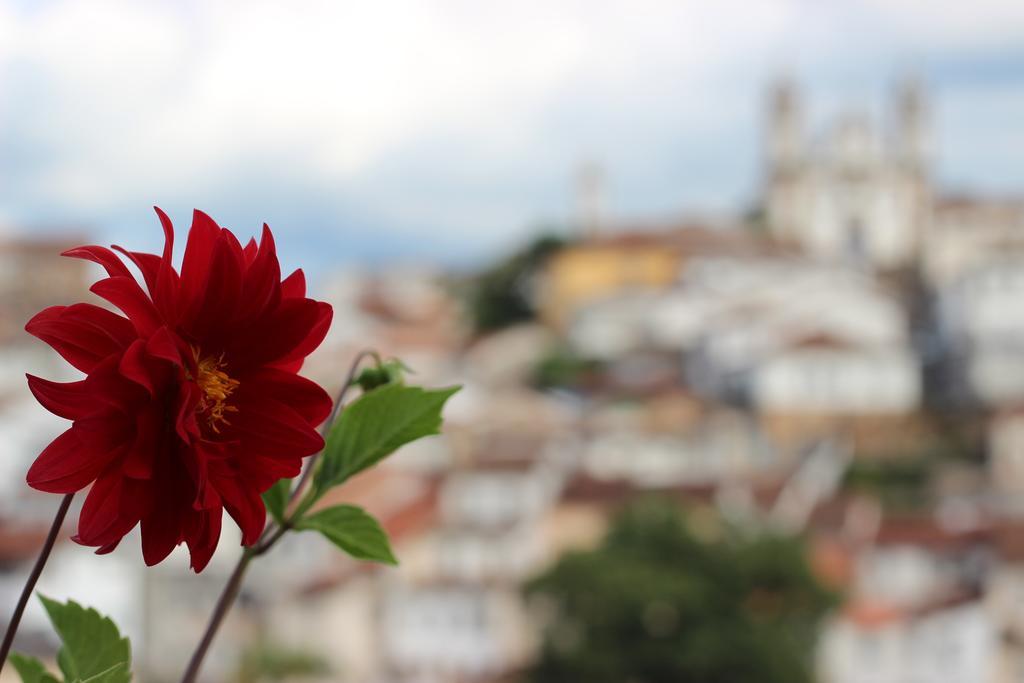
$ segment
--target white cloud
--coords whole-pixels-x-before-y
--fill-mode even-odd
[[[708,163],[704,141],[719,136],[727,146],[734,138],[722,126],[756,123],[757,84],[780,67],[857,59],[904,49],[982,49],[989,40],[1021,37],[1024,10],[1018,1],[983,0],[943,12],[922,0],[866,0],[854,3],[819,3],[808,0],[688,2],[567,0],[562,2],[342,2],[327,0],[186,3],[101,0],[56,0],[40,8],[0,6],[0,141],[10,158],[0,158],[0,212],[25,216],[52,206],[101,221],[124,208],[163,198],[187,203],[252,183],[253,203],[266,199],[277,181],[322,194],[335,193],[398,229],[447,224],[467,234],[507,230],[553,207],[574,164],[587,155],[605,159],[628,187],[660,187],[623,202],[632,208],[676,206],[708,188],[680,176],[678,189],[654,176],[677,161],[700,181],[697,165]],[[879,39],[866,42],[860,32],[878,26]]]
[[[922,45],[944,50],[966,49],[988,46],[995,42],[1020,40],[1024,23],[1024,4],[1017,0],[973,0],[969,2],[959,2],[928,0],[864,0],[863,3],[853,3],[854,8],[861,6],[870,12],[869,16],[888,27],[889,31]]]

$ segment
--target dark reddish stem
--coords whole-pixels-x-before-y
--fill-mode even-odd
[[[203,661],[219,628],[227,615],[241,589],[242,581],[249,564],[255,555],[250,549],[246,549],[241,557],[218,600],[203,637],[192,656],[182,679],[182,683],[194,683],[197,677]]]
[[[49,557],[61,529],[74,495],[68,493],[63,499],[57,512],[43,546],[23,589],[13,614],[8,624],[0,651],[0,672],[6,662],[22,617],[25,609],[37,582]]]
[[[191,658],[188,666],[180,683],[195,683],[202,664],[215,636],[239,594],[244,577],[249,565],[253,559],[266,553],[290,528],[292,520],[288,519],[278,527],[269,526],[256,544],[244,551],[219,598],[202,638]],[[376,351],[364,350],[357,355],[351,366],[337,397],[331,413],[321,429],[325,438],[339,413],[361,363],[369,356],[381,361]],[[291,493],[289,504],[294,502],[305,488],[315,468],[318,454],[310,458],[296,488]]]

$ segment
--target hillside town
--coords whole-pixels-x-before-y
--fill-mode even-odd
[[[238,669],[254,647],[317,663],[303,679],[360,683],[493,683],[515,680],[541,647],[538,610],[522,587],[565,553],[599,544],[615,511],[633,499],[657,495],[722,517],[740,526],[800,536],[816,576],[843,597],[819,632],[816,666],[821,683],[1007,683],[1024,679],[1024,307],[1024,199],[949,195],[932,180],[931,103],[923,86],[909,80],[897,87],[883,122],[850,111],[821,129],[807,125],[808,94],[789,81],[773,86],[766,101],[763,186],[757,210],[730,216],[649,223],[613,221],[599,212],[594,179],[583,182],[580,218],[554,240],[495,265],[493,301],[480,280],[424,266],[330,272],[314,290],[335,308],[333,329],[304,372],[335,392],[353,358],[367,347],[404,361],[423,385],[465,385],[447,407],[444,434],[414,445],[334,492],[338,500],[362,505],[383,521],[402,565],[391,569],[348,560],[311,537],[290,537],[256,570],[208,662],[208,681],[244,680]],[[23,471],[62,423],[35,405],[24,385],[24,370],[53,379],[70,379],[52,354],[20,331],[25,319],[44,305],[80,299],[94,273],[88,264],[55,256],[84,238],[74,234],[58,240],[11,236],[0,243],[0,467],[0,606],[13,604],[56,502],[23,486]],[[144,571],[130,542],[100,566],[87,549],[63,539],[41,590],[71,596],[83,585],[132,637],[143,681],[173,681],[238,553],[238,538],[227,534],[209,570],[196,578],[181,555]],[[52,657],[54,646],[43,613],[28,613],[19,647]]]

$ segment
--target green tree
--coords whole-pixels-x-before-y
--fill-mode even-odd
[[[596,375],[604,371],[605,364],[598,360],[581,356],[570,347],[559,345],[549,350],[547,354],[537,363],[533,373],[533,384],[540,389],[559,388],[572,388],[577,387],[589,377]]]
[[[693,532],[675,503],[649,501],[632,505],[618,517],[602,546],[594,551],[569,554],[527,587],[528,594],[551,608],[541,652],[526,678],[535,683],[586,681],[590,683],[800,683],[813,680],[812,663],[815,636],[820,619],[835,602],[835,596],[818,583],[807,565],[803,544],[799,539],[772,535],[751,536],[729,526],[701,524],[701,535]]]
[[[565,246],[565,241],[558,236],[546,235],[537,238],[524,248],[499,262],[477,276],[471,286],[469,294],[469,312],[474,329],[480,333],[498,330],[514,324],[535,319],[535,310],[530,289],[533,279],[549,257]]]

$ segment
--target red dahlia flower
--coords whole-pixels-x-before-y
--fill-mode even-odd
[[[328,416],[332,401],[320,386],[296,374],[306,356],[322,342],[332,318],[330,305],[307,298],[301,269],[282,280],[271,231],[265,225],[259,246],[252,240],[243,248],[233,234],[196,210],[179,274],[172,265],[173,227],[167,216],[156,208],[166,237],[162,256],[119,250],[141,271],[149,295],[112,250],[86,245],[63,254],[100,263],[110,276],[95,283],[90,290],[120,309],[126,317],[88,303],[46,308],[28,323],[26,330],[49,344],[85,376],[84,380],[63,384],[28,376],[30,390],[46,409],[74,423],[39,455],[26,476],[30,486],[46,492],[71,493],[92,485],[81,511],[76,541],[105,553],[113,550],[127,533],[140,523],[143,555],[147,565],[159,563],[182,541],[189,546],[192,568],[198,572],[207,565],[219,540],[223,510],[227,510],[241,529],[243,545],[255,544],[265,525],[265,509],[260,494],[281,478],[298,475],[303,458],[320,450],[324,443],[315,428]]]

